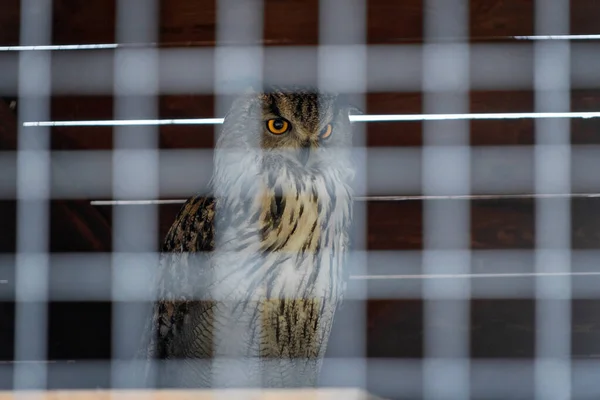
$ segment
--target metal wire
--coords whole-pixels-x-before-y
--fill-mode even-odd
[[[572,360],[571,300],[598,298],[600,252],[571,249],[571,200],[600,198],[598,146],[571,145],[570,120],[600,118],[600,111],[571,111],[570,91],[600,87],[600,54],[597,49],[598,34],[571,35],[568,0],[536,0],[536,28],[533,35],[512,36],[513,42],[469,42],[469,0],[427,0],[424,9],[425,42],[416,44],[391,37],[388,45],[366,45],[366,1],[326,0],[319,1],[319,46],[292,46],[286,41],[262,41],[263,3],[218,0],[216,41],[181,43],[158,43],[158,1],[118,0],[116,43],[51,45],[52,1],[21,0],[21,43],[17,46],[0,46],[0,93],[19,93],[19,146],[16,152],[0,152],[0,170],[15,172],[15,181],[0,176],[0,198],[17,199],[17,253],[0,257],[0,300],[16,299],[15,363],[0,363],[0,376],[14,366],[13,385],[15,389],[43,389],[57,385],[76,385],[67,372],[92,383],[105,373],[112,388],[135,386],[122,359],[129,357],[140,313],[131,302],[154,300],[147,266],[157,264],[158,205],[181,205],[192,189],[204,190],[213,156],[212,150],[193,152],[157,150],[159,125],[218,125],[223,118],[159,119],[156,96],[172,94],[217,94],[216,115],[225,115],[225,98],[248,83],[315,83],[326,89],[356,93],[360,104],[369,92],[424,92],[423,113],[351,116],[359,125],[357,153],[357,223],[347,298],[361,302],[343,326],[345,334],[334,339],[334,345],[357,349],[353,357],[329,360],[323,379],[325,385],[373,387],[390,396],[421,396],[428,399],[519,396],[546,400],[574,396],[600,397],[597,360]],[[536,299],[535,356],[532,360],[474,360],[469,353],[470,302],[474,299]],[[108,362],[47,361],[47,302],[52,301],[113,301],[112,359]],[[424,361],[367,359],[365,301],[375,299],[416,299],[424,301]],[[91,206],[113,206],[113,252],[81,255],[49,253],[49,199],[91,199]],[[475,251],[470,244],[470,201],[497,201],[532,200],[536,214],[536,241],[534,250]],[[367,202],[405,202],[423,201],[423,251],[374,251],[366,248]],[[536,127],[535,146],[469,147],[469,121],[533,119]],[[50,95],[115,95],[114,120],[53,121],[50,117]],[[423,121],[423,149],[366,149],[365,123]],[[114,151],[49,151],[51,127],[73,128],[90,126],[115,127]],[[535,111],[519,113],[469,113],[469,92],[476,90],[523,90],[535,90]],[[464,328],[449,332],[435,329],[441,320]],[[240,377],[215,376],[215,384]]]

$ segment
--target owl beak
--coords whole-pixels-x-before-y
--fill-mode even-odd
[[[298,155],[300,162],[304,165],[306,165],[309,159],[310,155],[310,150],[311,146],[310,143],[305,143],[299,150],[299,155]]]

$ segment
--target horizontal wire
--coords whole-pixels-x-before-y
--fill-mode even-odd
[[[576,276],[600,276],[600,272],[589,271],[591,272],[578,272],[536,273],[495,273],[473,274],[438,274],[416,275],[351,275],[349,279],[358,280],[376,280],[399,279],[440,279],[469,278],[501,278],[524,277],[553,277]]]
[[[0,51],[6,52],[11,51],[54,51],[77,50],[86,50],[109,49],[115,49],[123,45],[112,43],[107,43],[105,44],[93,44],[51,45],[17,46],[0,46]]]
[[[350,116],[350,120],[354,122],[384,122],[407,121],[427,121],[450,120],[470,120],[523,119],[543,119],[566,118],[596,118],[600,117],[600,112],[529,112],[525,113],[476,113],[454,114],[402,114],[380,115],[356,115]]]
[[[76,362],[76,360],[13,360],[15,361],[0,360],[0,365],[24,364],[71,364]]]
[[[463,120],[486,120],[509,119],[544,119],[567,118],[600,118],[600,112],[556,112],[538,113],[532,112],[530,113],[480,113],[458,114],[400,114],[378,115],[353,115],[349,117],[352,122],[395,122],[418,121]],[[71,127],[94,126],[141,126],[164,125],[190,125],[223,124],[224,118],[198,118],[196,119],[149,119],[127,120],[93,120],[71,121],[30,121],[22,123],[24,127]]]
[[[517,199],[552,198],[595,198],[600,197],[600,193],[574,193],[560,194],[542,193],[538,194],[532,193],[525,193],[523,194],[486,194],[476,195],[433,195],[411,196],[376,196],[356,197],[357,200],[362,201],[402,201],[425,200],[483,200],[506,199]]]
[[[95,206],[118,205],[142,205],[165,204],[181,204],[185,202],[185,199],[172,199],[170,200],[94,200],[90,201],[90,204]]]
[[[514,39],[521,40],[530,40],[534,41],[541,40],[600,40],[600,34],[590,34],[588,35],[531,35],[517,36],[513,36]]]
[[[141,126],[164,125],[191,125],[222,124],[224,119],[222,118],[200,118],[198,119],[150,119],[128,120],[100,120],[78,121],[46,121],[26,122],[22,123],[24,127],[74,127],[97,126]]]
[[[404,201],[427,200],[485,200],[508,199],[526,199],[549,198],[596,198],[600,197],[600,193],[584,193],[562,194],[539,194],[528,193],[524,194],[510,194],[469,195],[426,195],[422,196],[418,195],[412,196],[359,196],[355,197],[355,201]],[[183,204],[188,199],[157,199],[155,200],[94,200],[90,201],[90,205],[99,206],[126,205],[142,205],[165,204]]]
[[[172,42],[158,43],[154,42],[142,43],[110,43],[88,44],[76,44],[56,45],[0,46],[0,52],[39,51],[64,51],[87,50],[152,47],[211,46],[215,45],[215,41],[190,41],[186,42]],[[510,38],[518,40],[538,41],[543,40],[571,40],[575,41],[584,40],[600,40],[600,34],[586,34],[578,35],[528,35],[483,37],[480,39],[501,39]],[[292,44],[288,41],[264,40],[254,44],[259,45]],[[463,40],[466,38],[445,38],[448,40]],[[237,43],[229,43],[234,46]]]

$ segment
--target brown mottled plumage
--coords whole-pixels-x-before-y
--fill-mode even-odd
[[[159,275],[159,301],[155,304],[152,335],[147,353],[150,358],[184,361],[181,368],[174,367],[161,372],[162,384],[178,386],[311,386],[315,384],[324,354],[335,311],[343,292],[342,268],[348,246],[352,204],[349,186],[353,174],[349,157],[351,138],[348,114],[350,108],[341,104],[337,96],[295,88],[246,94],[235,102],[225,120],[215,154],[215,170],[211,182],[213,198],[193,197],[185,203],[165,239]]]

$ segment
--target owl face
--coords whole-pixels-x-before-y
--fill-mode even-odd
[[[299,169],[325,168],[340,160],[342,152],[349,149],[352,141],[349,117],[349,107],[341,102],[337,95],[325,93],[320,93],[315,90],[278,90],[260,93],[258,97],[260,124],[260,147],[263,151],[263,159],[266,164],[284,163]]]
[[[273,88],[259,92],[250,91],[236,99],[225,118],[216,147],[215,160],[215,174],[212,181],[219,186],[219,191],[239,190],[241,194],[251,192],[258,176],[277,176],[284,175],[303,180],[310,180],[317,176],[336,176],[340,179],[351,179],[354,173],[351,161],[352,131],[349,116],[356,109],[335,94],[323,93],[314,89],[294,87],[289,89]]]

